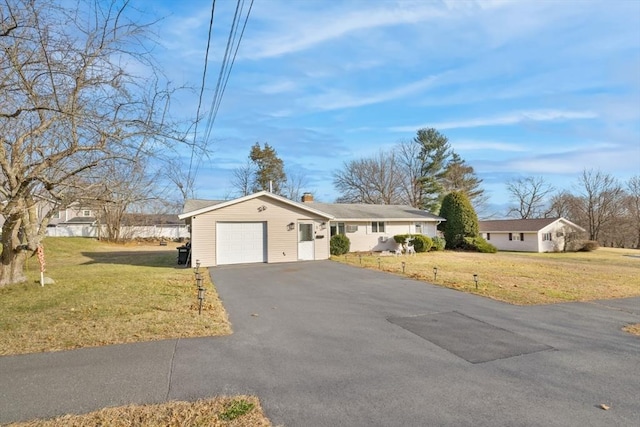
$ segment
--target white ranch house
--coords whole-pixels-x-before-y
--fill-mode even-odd
[[[374,251],[393,250],[396,246],[393,236],[397,234],[421,234],[432,237],[437,235],[436,226],[445,219],[409,206],[389,205],[340,204],[314,203],[312,195],[305,193],[301,203],[262,190],[254,194],[227,201],[190,200],[186,202],[183,214],[178,216],[190,225],[191,241],[191,265],[199,260],[201,266],[211,266],[244,263],[267,263],[290,262],[302,260],[320,260],[329,258],[329,241],[332,235],[339,233],[347,235],[351,242],[351,251]]]
[[[578,233],[582,233],[586,230],[565,218],[543,218],[539,219],[516,219],[479,221],[479,231],[486,240],[502,251],[545,252],[555,252],[562,251],[569,240]]]

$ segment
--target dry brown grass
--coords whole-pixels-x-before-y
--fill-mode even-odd
[[[499,252],[495,254],[444,251],[419,254],[415,256],[387,257],[362,255],[362,267],[377,269],[379,261],[382,270],[402,275],[402,262],[406,262],[405,275],[419,280],[516,304],[525,305],[640,296],[640,252],[632,250],[602,248],[592,252],[570,253],[527,253]],[[354,265],[360,265],[359,254],[348,254],[332,259]],[[473,273],[478,275],[478,290],[474,286]],[[434,281],[433,267],[438,267],[438,279]]]
[[[220,397],[192,402],[182,402],[174,401],[156,405],[133,405],[102,409],[85,415],[67,415],[48,420],[34,420],[26,422],[9,424],[13,427],[65,427],[69,426],[80,427],[98,426],[121,427],[136,427],[195,426],[264,427],[271,426],[270,421],[266,418],[257,398],[250,396],[238,396],[234,397]],[[252,409],[232,420],[225,420],[234,412],[230,409],[234,403],[240,401],[253,405]]]
[[[623,328],[624,331],[634,335],[636,335],[640,336],[640,323],[636,324],[634,324],[628,325]]]
[[[207,291],[202,315],[198,315],[197,292],[193,270],[176,265],[176,243],[163,246],[149,244],[117,245],[98,242],[92,239],[72,238],[47,238],[44,242],[47,265],[46,275],[55,279],[56,284],[39,287],[39,263],[31,258],[28,270],[29,283],[0,288],[0,355],[62,350],[101,345],[185,337],[224,335],[231,332],[226,313],[210,281],[207,271],[203,269],[203,276]]]

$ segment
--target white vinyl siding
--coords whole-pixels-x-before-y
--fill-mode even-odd
[[[267,197],[258,197],[208,212],[203,213],[191,218],[192,264],[199,258],[202,267],[218,265],[216,258],[216,224],[220,222],[261,222],[266,224],[266,262],[271,263],[298,261],[298,222],[308,220],[313,222],[316,241],[315,246],[315,259],[329,259],[329,233],[327,220],[315,216],[311,213]],[[326,225],[322,228],[323,221]],[[291,222],[294,226],[290,227]]]

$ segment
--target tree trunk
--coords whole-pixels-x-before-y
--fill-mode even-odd
[[[27,280],[24,270],[27,253],[26,248],[21,245],[19,233],[20,231],[21,219],[9,216],[3,225],[1,238],[2,244],[2,253],[0,256],[0,287],[12,284],[24,282]]]

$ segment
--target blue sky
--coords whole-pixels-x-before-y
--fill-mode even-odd
[[[254,142],[267,142],[275,148],[289,170],[305,176],[317,199],[330,202],[337,196],[332,184],[332,173],[346,161],[368,156],[413,137],[420,127],[434,127],[447,136],[452,146],[482,178],[491,203],[497,207],[509,202],[504,182],[517,176],[542,176],[558,189],[570,188],[583,168],[599,169],[623,180],[640,173],[640,0],[583,1],[432,1],[370,0],[366,1],[256,0],[209,142],[212,155],[199,163],[196,185],[198,198],[224,198],[233,193],[230,181],[233,169],[243,164]],[[200,85],[211,3],[199,0],[154,2],[138,1],[147,14],[166,17],[157,26],[160,44],[154,53],[174,84]],[[204,108],[209,109],[236,2],[228,0],[217,0],[209,72],[204,97]],[[196,115],[197,95],[184,93],[172,106],[186,118]],[[183,150],[186,163],[191,152]]]

